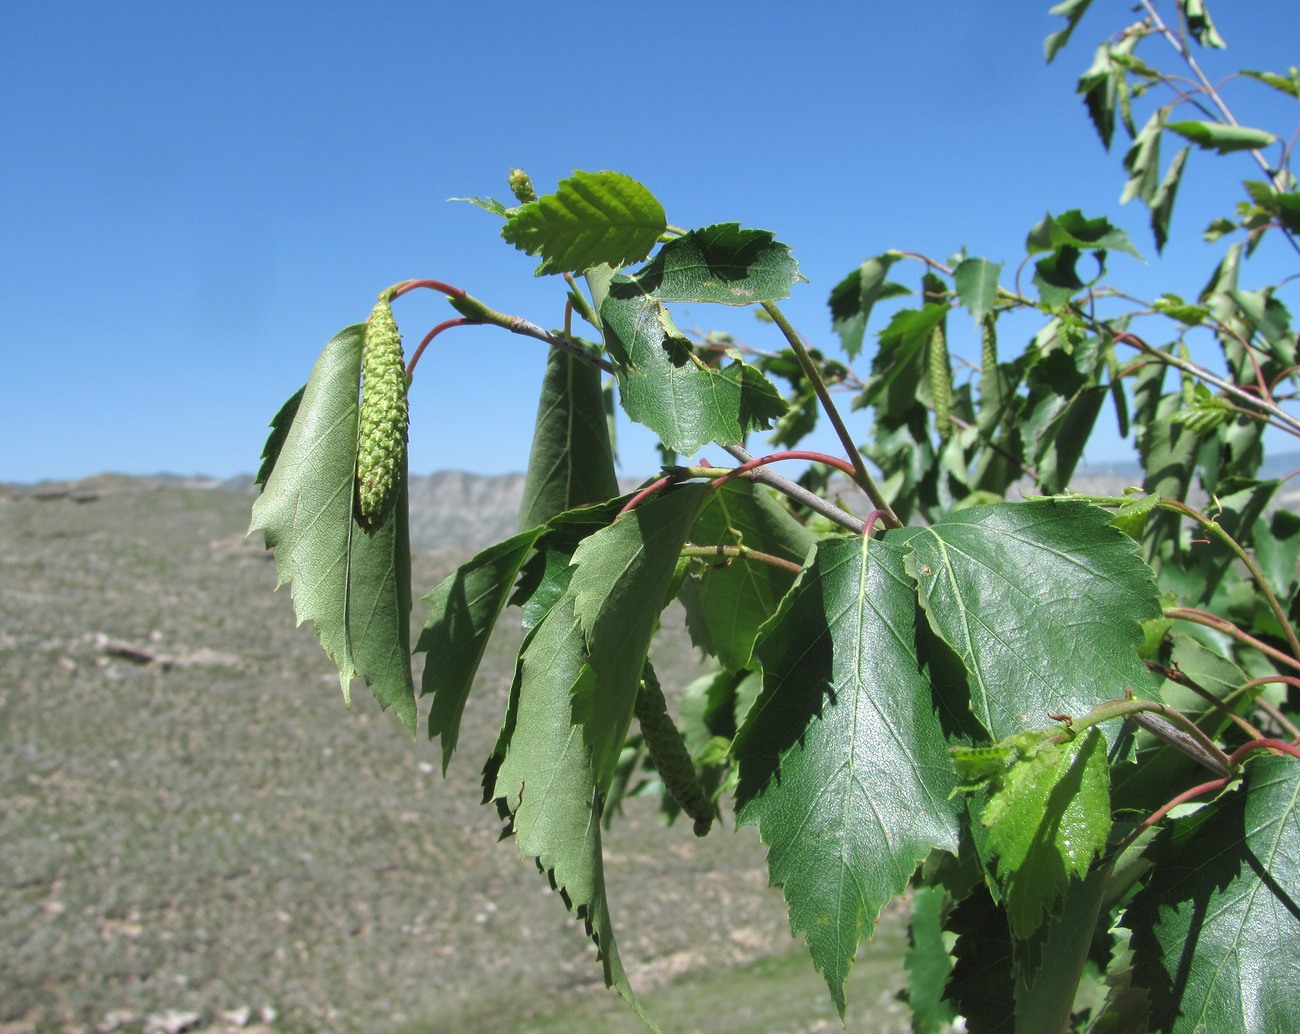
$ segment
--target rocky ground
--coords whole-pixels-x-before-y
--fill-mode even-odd
[[[576,1000],[607,1000],[590,946],[539,875],[499,833],[495,812],[479,807],[479,767],[494,737],[513,661],[509,635],[491,645],[448,779],[439,775],[435,745],[411,738],[356,685],[352,711],[344,711],[333,669],[307,628],[295,628],[287,589],[273,594],[274,568],[258,542],[244,539],[250,495],[169,482],[108,476],[74,484],[0,488],[0,1034],[51,1032],[563,1030],[542,1022]],[[622,953],[637,989],[668,995],[681,979],[787,956],[794,950],[779,893],[767,889],[763,853],[752,829],[695,839],[684,825],[662,830],[651,803],[633,801],[608,837],[607,875]],[[872,1030],[904,1029],[890,984],[865,986],[856,980],[849,990]],[[801,1029],[840,1027],[805,956],[797,975]],[[455,549],[417,555],[415,590],[428,592],[464,553]],[[681,685],[695,662],[680,633],[655,658],[661,674]],[[708,1017],[670,1029],[772,1029],[770,1012],[749,1027]],[[888,967],[898,972],[898,923],[890,919]]]

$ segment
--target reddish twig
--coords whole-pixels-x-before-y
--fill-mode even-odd
[[[1244,744],[1236,749],[1229,757],[1234,766],[1238,765],[1242,759],[1248,754],[1258,750],[1269,750],[1287,754],[1300,761],[1300,748],[1285,741],[1273,738],[1261,738]]]
[[[665,488],[684,479],[688,474],[684,471],[676,471],[653,482],[636,493],[620,510],[614,519],[617,520],[640,505],[645,501],[658,493]]]
[[[444,331],[454,327],[476,325],[480,322],[461,317],[457,317],[440,323],[429,331],[414,351],[406,369],[406,377],[408,384],[413,376],[413,372],[420,357],[434,338]]]
[[[430,279],[414,279],[402,282],[389,289],[385,293],[390,301],[414,290],[423,288],[433,290],[449,297],[464,297],[467,293],[464,289],[441,281]]]
[[[844,459],[830,455],[805,450],[789,450],[771,454],[746,461],[726,475],[716,480],[714,484],[718,486],[733,477],[739,476],[751,470],[776,462],[788,460],[803,460],[820,463],[831,466],[852,477],[855,472],[853,465]]]

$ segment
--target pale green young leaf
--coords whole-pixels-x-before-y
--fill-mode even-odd
[[[666,217],[661,204],[643,185],[623,174],[610,171],[577,173],[558,184],[555,192],[509,212],[501,235],[518,249],[543,258],[536,274],[580,273],[604,263],[617,269],[645,259],[666,229]]]
[[[528,529],[545,523],[558,514],[619,495],[599,370],[569,353],[553,348],[547,359],[520,512],[520,529]]]
[[[1184,137],[1202,149],[1213,150],[1220,154],[1227,154],[1237,151],[1258,149],[1276,142],[1277,137],[1269,132],[1253,128],[1206,121],[1181,121],[1168,123],[1166,128]]]
[[[698,560],[679,591],[693,642],[732,672],[747,668],[759,627],[773,615],[796,575],[764,562],[742,559],[730,561]],[[746,481],[734,480],[711,492],[690,535],[691,544],[699,546],[740,546],[801,564],[815,537],[770,496],[768,491]]]
[[[544,529],[538,526],[488,548],[457,569],[423,599],[432,608],[414,649],[427,655],[421,681],[421,696],[432,694],[433,700],[428,722],[429,738],[440,737],[442,746],[442,766],[444,775],[456,747],[463,709],[492,630],[498,620],[520,569]]]
[[[612,524],[583,540],[572,557],[573,572],[568,589],[574,614],[583,633],[593,677],[573,690],[572,721],[580,727],[588,748],[597,790],[603,794],[613,774],[629,725],[650,640],[667,600],[680,552],[709,488],[695,483],[661,494],[622,516]]]
[[[675,326],[666,308],[655,298],[643,293],[632,278],[617,276],[601,309],[608,351],[616,363],[621,403],[630,418],[652,429],[672,452],[692,456],[704,443],[740,444],[750,431],[767,427],[788,408],[778,389],[755,368],[737,359],[715,369],[695,355],[693,345]]]
[[[583,632],[573,612],[572,597],[564,596],[528,637],[521,651],[506,720],[484,780],[488,800],[495,800],[509,823],[522,856],[535,858],[597,947],[606,986],[613,986],[649,1024],[636,998],[619,957],[605,889],[601,834],[602,796],[596,785],[590,752],[579,729],[572,724],[571,696],[596,677],[587,661]]]
[[[912,293],[906,286],[885,279],[889,269],[901,255],[891,251],[866,261],[833,288],[828,301],[832,318],[832,329],[840,338],[843,349],[850,358],[855,358],[861,350],[866,327],[872,308],[876,302]]]
[[[725,223],[694,230],[666,242],[650,263],[632,275],[639,293],[651,295],[664,302],[693,301],[740,305],[779,300],[788,296],[790,287],[803,279],[789,248],[777,241],[770,231],[742,228],[738,223]]]
[[[1016,758],[1000,776],[997,787],[982,810],[981,822],[988,829],[986,847],[997,857],[996,872],[1013,937],[1028,940],[1055,911],[1071,879],[1082,879],[1096,856],[1105,846],[1110,827],[1109,775],[1105,741],[1095,728],[1063,745],[1043,744]]]
[[[906,887],[918,863],[934,849],[956,851],[958,830],[957,804],[948,798],[955,782],[926,662],[918,655],[915,592],[903,569],[903,549],[888,540],[822,540],[809,567],[766,628],[756,648],[764,669],[763,688],[736,737],[735,754],[739,762],[737,814],[740,824],[757,824],[767,846],[770,881],[783,887],[793,932],[802,934],[842,1016],[845,1007],[844,983],[862,937],[871,937],[882,906]]]
[[[359,674],[367,680],[382,708],[390,707],[413,733],[416,725],[414,685],[409,663],[409,552],[405,514],[405,472],[398,507],[400,519],[389,521],[371,537],[361,530],[352,516],[357,444],[358,399],[364,324],[344,329],[328,343],[313,368],[261,494],[254,504],[249,532],[263,530],[267,547],[274,550],[278,585],[290,583],[298,621],[313,621],[318,638],[337,668],[345,700],[350,700],[350,683]]]
[[[1139,559],[1134,542],[1109,524],[1109,513],[1083,503],[1046,500],[1023,503],[1003,503],[954,512],[908,538],[907,571],[916,581],[922,606],[932,629],[951,646],[968,670],[972,712],[996,741],[1046,723],[1048,714],[1078,715],[1131,689],[1145,696],[1154,690],[1151,676],[1134,651],[1144,638],[1139,622],[1161,613],[1153,572]]]
[[[1147,854],[1158,873],[1127,909],[1122,924],[1133,931],[1134,983],[1147,989],[1152,1005],[1152,1028],[1177,1034],[1199,1031],[1290,1031],[1300,1028],[1300,877],[1300,761],[1286,756],[1259,756],[1247,762],[1243,784],[1188,817],[1174,820]]]
[[[481,197],[475,196],[466,198],[449,198],[450,201],[460,201],[469,203],[504,219],[508,219],[511,214],[518,211],[518,206],[509,206],[491,197]]]

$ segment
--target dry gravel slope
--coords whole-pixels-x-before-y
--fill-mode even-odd
[[[287,589],[273,594],[274,569],[257,542],[244,539],[250,496],[173,482],[107,476],[73,484],[0,489],[0,1031],[140,1031],[148,1017],[172,1010],[199,1014],[201,1029],[220,1030],[221,1011],[266,1012],[277,1031],[351,1031],[503,1029],[501,1017],[547,1011],[573,991],[603,995],[590,946],[541,878],[499,834],[495,813],[479,806],[478,770],[495,734],[512,664],[511,642],[493,642],[448,781],[438,776],[436,746],[412,739],[357,685],[352,712],[344,712],[333,669],[307,628],[295,628]],[[792,949],[779,893],[767,890],[762,850],[751,830],[694,839],[684,825],[663,831],[649,802],[633,802],[608,839],[610,893],[625,959],[638,986],[649,987],[707,964],[739,962]],[[416,593],[434,586],[464,550],[416,556]],[[694,662],[680,632],[656,662],[680,684]]]

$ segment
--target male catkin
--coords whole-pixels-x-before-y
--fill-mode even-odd
[[[701,785],[693,763],[680,733],[668,712],[662,689],[652,668],[647,662],[635,703],[635,712],[647,750],[669,794],[687,816],[693,820],[693,829],[697,836],[707,835],[715,815],[715,809]]]
[[[951,415],[953,396],[951,373],[945,330],[941,322],[933,331],[929,342],[928,361],[929,380],[936,426],[941,440],[945,441],[952,435],[953,425]]]
[[[404,466],[408,424],[407,387],[401,337],[388,302],[382,299],[374,308],[365,331],[362,352],[362,376],[359,419],[355,502],[354,509],[357,522],[370,535],[382,528],[398,496],[400,476]]]

